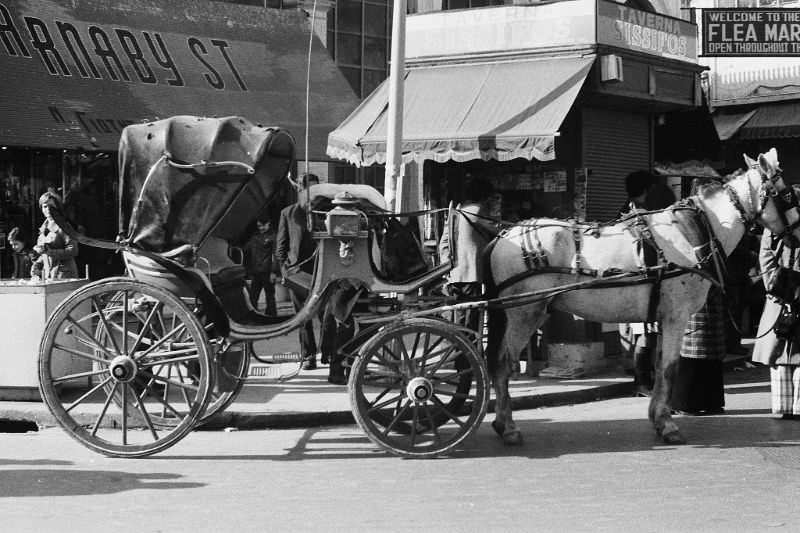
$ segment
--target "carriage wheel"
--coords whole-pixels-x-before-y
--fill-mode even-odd
[[[252,343],[247,343],[231,349],[219,356],[220,362],[216,368],[215,379],[212,384],[208,406],[197,422],[198,426],[207,422],[225,410],[236,398],[244,385],[249,369],[250,356],[252,352]],[[192,308],[193,312],[202,324],[208,336],[215,339],[208,342],[214,354],[221,349],[221,343],[216,337],[212,323],[208,321],[199,301],[183,299],[184,302]],[[196,361],[186,361],[177,364],[176,371],[180,369],[181,375],[188,376],[194,384],[198,384],[200,372]],[[173,417],[164,418],[156,417],[154,421],[157,425],[164,426],[176,425],[179,421]],[[115,391],[114,400],[117,406],[123,405],[120,391]],[[102,322],[98,324],[99,335],[105,334],[105,326]],[[107,383],[106,388],[110,392],[113,386]],[[122,298],[120,293],[116,298]]]
[[[489,384],[485,366],[475,347],[452,326],[437,320],[417,318],[405,320],[387,327],[366,344],[354,364],[348,386],[352,411],[358,423],[372,441],[395,455],[420,458],[432,457],[450,451],[475,431],[485,415],[489,399]]]
[[[199,320],[182,300],[169,291],[127,278],[111,278],[90,284],[74,292],[56,308],[47,323],[40,348],[39,374],[42,397],[59,424],[74,438],[89,448],[110,456],[134,457],[150,455],[166,449],[191,431],[208,404],[213,377],[208,338]],[[197,369],[193,376],[186,371],[188,364]]]
[[[252,343],[246,342],[237,350],[231,350],[221,357],[221,368],[217,368],[215,384],[211,391],[209,404],[199,421],[199,424],[204,424],[222,412],[233,403],[241,391],[248,375],[252,350]]]

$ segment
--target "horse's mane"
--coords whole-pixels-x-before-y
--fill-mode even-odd
[[[723,183],[712,178],[695,178],[696,182],[692,184],[696,194],[698,195],[703,199],[707,199],[710,197],[723,190],[724,186]],[[707,181],[698,181],[700,180],[709,180]]]

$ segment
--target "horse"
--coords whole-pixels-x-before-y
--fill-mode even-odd
[[[500,304],[489,305],[486,359],[496,395],[494,429],[508,445],[522,444],[522,435],[512,418],[508,384],[512,366],[534,332],[546,321],[549,309],[561,310],[595,322],[658,322],[662,336],[662,355],[656,364],[656,379],[647,413],[657,434],[667,444],[685,443],[668,405],[684,330],[691,315],[703,306],[712,283],[721,284],[722,262],[732,252],[748,227],[757,222],[792,246],[800,239],[797,202],[791,187],[785,186],[774,148],[754,160],[744,155],[748,169],[738,176],[660,211],[640,211],[606,224],[590,224],[554,219],[529,219],[501,232],[485,249],[487,296]]]

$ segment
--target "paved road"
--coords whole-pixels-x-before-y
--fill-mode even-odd
[[[723,416],[679,419],[689,446],[665,446],[655,439],[645,418],[646,399],[623,398],[578,405],[523,411],[516,413],[527,440],[523,447],[505,449],[486,422],[460,451],[447,458],[426,461],[402,460],[380,452],[355,426],[310,429],[219,432],[195,432],[159,456],[137,460],[109,459],[84,449],[56,428],[32,434],[0,434],[0,530],[14,532],[39,531],[171,531],[560,531],[800,531],[800,422],[777,420],[767,412],[769,387],[762,369],[753,369],[734,375],[727,389],[727,413]]]

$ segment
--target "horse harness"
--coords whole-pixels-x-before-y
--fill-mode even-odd
[[[593,278],[583,288],[611,288],[646,283],[651,284],[652,288],[648,308],[648,322],[654,322],[656,310],[659,304],[661,283],[667,279],[687,274],[698,274],[720,287],[725,273],[724,262],[720,245],[714,236],[706,215],[699,203],[691,197],[662,210],[646,211],[635,209],[619,220],[605,224],[593,223],[589,224],[567,221],[563,224],[526,224],[521,230],[521,253],[526,270],[496,284],[493,292],[497,293],[531,276],[546,273],[568,274]],[[638,270],[629,272],[630,278],[619,279],[625,272],[619,269],[600,270],[584,267],[582,263],[582,245],[585,235],[600,238],[601,228],[620,222],[634,237],[640,262]],[[675,264],[667,260],[663,250],[656,242],[648,215],[664,211],[672,211],[672,223],[692,246],[696,262],[690,267]],[[570,267],[551,265],[538,234],[540,229],[550,226],[566,227],[571,229],[575,250],[574,264]],[[509,228],[500,232],[500,237],[508,236]]]

